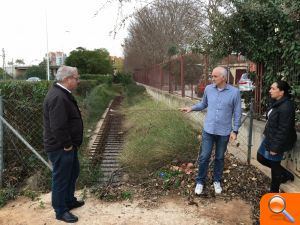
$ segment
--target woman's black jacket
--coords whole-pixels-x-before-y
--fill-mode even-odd
[[[297,139],[297,136],[295,128],[295,107],[293,102],[289,97],[284,97],[279,100],[275,101],[271,106],[272,111],[269,114],[267,118],[267,123],[265,127],[264,133],[266,140],[266,146],[267,150],[278,153],[282,153],[291,149]]]

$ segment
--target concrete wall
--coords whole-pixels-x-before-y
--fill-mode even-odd
[[[178,108],[195,104],[199,100],[192,100],[189,98],[183,98],[180,96],[173,95],[151,87],[145,86],[149,94],[155,99],[163,102],[168,105],[172,108]],[[237,143],[231,144],[228,145],[228,150],[241,160],[246,162],[247,160],[248,141],[249,127],[249,119],[246,119],[239,131],[238,140],[239,145],[237,148]],[[263,136],[262,136],[265,124],[265,121],[260,121],[254,120],[252,138],[251,159],[251,163],[257,166],[261,166],[256,162],[256,154],[261,142]],[[298,140],[294,149],[286,154],[286,159],[281,163],[289,169],[293,171],[296,175],[300,177],[300,136],[298,132]],[[203,112],[193,112],[185,115],[193,122],[195,128],[201,130],[205,115],[205,111]],[[267,175],[271,175],[269,169],[263,167],[261,168]]]

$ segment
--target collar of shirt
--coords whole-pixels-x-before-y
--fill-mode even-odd
[[[224,88],[221,90],[229,89],[229,85],[227,83]],[[212,84],[214,88],[217,88],[217,85],[213,83],[214,84]]]
[[[66,87],[61,84],[57,82],[56,84],[62,88],[66,90],[70,93],[72,92],[66,88]]]

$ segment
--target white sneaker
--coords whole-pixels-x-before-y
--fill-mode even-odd
[[[220,182],[215,182],[213,183],[215,191],[216,194],[220,194],[222,192],[222,188]]]
[[[203,184],[197,183],[195,190],[195,194],[198,195],[202,194],[203,190]]]

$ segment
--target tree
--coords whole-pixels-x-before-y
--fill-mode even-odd
[[[86,50],[85,48],[79,47],[77,49],[71,52],[69,57],[67,57],[65,63],[69,66],[73,66],[77,67],[80,73],[85,74],[111,74],[113,73],[113,69],[112,62],[109,55],[109,52],[105,49]]]
[[[24,65],[25,64],[23,59],[16,59],[15,62],[15,64],[22,65]]]
[[[25,74],[24,75],[27,80],[30,77],[40,77],[38,78],[46,80],[47,76],[46,72],[47,64],[46,60],[42,61],[37,67],[36,65],[29,67]]]
[[[263,63],[264,67],[263,86],[263,102],[265,102],[268,95],[268,90],[271,83],[278,79],[284,79],[290,82],[293,86],[293,90],[299,108],[300,105],[300,86],[299,82],[300,62],[300,2],[291,0],[230,0],[234,10],[229,14],[225,14],[221,10],[217,11],[211,21],[214,31],[212,34],[211,51],[215,56],[220,58],[233,52],[240,53],[252,61],[259,63]]]
[[[15,64],[22,65],[20,64],[24,65],[25,64],[23,59],[17,59],[14,61],[13,62],[13,58],[11,62],[10,60],[8,63],[8,65],[13,65]]]
[[[123,72],[124,68],[124,62],[123,58],[119,57],[114,57],[112,58],[114,73],[118,72],[122,73],[120,72]]]
[[[171,53],[183,53],[189,50],[193,45],[195,40],[206,35],[206,30],[205,17],[203,13],[200,1],[186,0],[158,0],[145,7],[135,13],[133,20],[129,28],[129,34],[125,41],[124,46],[125,66],[127,70],[131,70],[145,68],[169,59]]]

